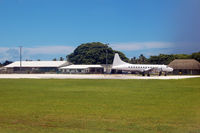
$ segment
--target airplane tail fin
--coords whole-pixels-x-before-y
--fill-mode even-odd
[[[118,53],[115,53],[114,59],[113,62],[113,67],[116,66],[120,65],[127,64],[127,63],[121,60]]]

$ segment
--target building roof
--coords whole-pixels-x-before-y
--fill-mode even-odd
[[[103,68],[103,66],[99,65],[71,65],[62,67],[58,68],[60,69],[81,69],[94,68]]]
[[[22,67],[58,67],[65,66],[69,64],[67,61],[22,61]],[[15,61],[17,62],[14,62],[10,64],[5,66],[5,68],[7,68],[20,67],[20,61]]]
[[[173,68],[174,69],[200,69],[200,63],[194,59],[176,59],[172,61],[168,66]]]

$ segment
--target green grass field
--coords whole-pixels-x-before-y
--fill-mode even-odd
[[[34,79],[0,79],[0,133],[110,133],[191,133],[200,133],[200,78],[196,78],[192,79],[172,80],[78,80]]]

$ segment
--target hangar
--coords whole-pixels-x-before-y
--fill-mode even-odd
[[[22,61],[21,64],[21,71],[20,68],[20,61],[15,61],[17,62],[14,62],[4,67],[5,68],[7,73],[45,73],[50,72],[55,73],[57,72],[59,67],[66,66],[70,64],[66,61]]]
[[[185,75],[189,74],[190,75],[196,75],[200,74],[200,63],[194,59],[176,59],[172,61],[168,66],[173,68],[174,70],[173,69],[173,74]]]
[[[60,67],[59,70],[61,73],[66,73],[75,74],[75,73],[79,74],[83,73],[88,74],[100,74],[104,73],[104,67],[101,65],[70,65],[68,66]]]

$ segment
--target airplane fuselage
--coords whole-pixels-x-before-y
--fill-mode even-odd
[[[112,68],[118,70],[131,71],[144,72],[148,70],[152,69],[156,70],[155,69],[158,71],[171,72],[172,70],[172,69],[165,65],[154,65],[140,64],[128,64],[128,63],[124,65],[113,66]]]

